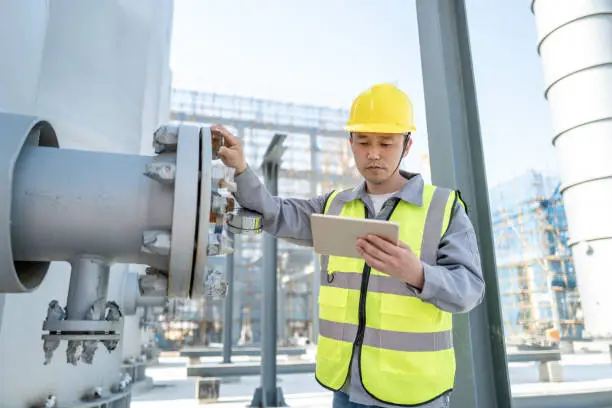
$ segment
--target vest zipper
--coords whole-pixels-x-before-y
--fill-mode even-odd
[[[360,296],[358,316],[358,329],[357,334],[354,345],[357,346],[361,346],[363,342],[365,332],[366,318],[366,299],[367,291],[371,268],[367,263],[364,263],[364,267],[362,273],[362,278],[360,290]],[[369,217],[369,212],[366,206],[365,217],[366,219],[372,217]]]
[[[362,274],[363,274],[362,279],[360,291],[359,316],[359,322],[355,345],[357,346],[361,346],[363,342],[365,330],[366,318],[366,305],[365,303],[366,299],[366,295],[370,274],[371,268],[367,265],[365,265]]]
[[[354,347],[363,345],[366,323],[366,302],[367,290],[371,271],[371,267],[365,263],[362,273],[362,278],[360,290],[360,296],[358,318],[359,321],[357,335],[354,343]],[[384,217],[379,218],[376,216],[373,218],[380,219],[389,220],[400,200],[396,199],[393,203],[393,207],[386,213]],[[372,218],[368,209],[364,202],[365,212],[365,218]],[[383,206],[384,209],[389,202],[389,200],[386,201]]]

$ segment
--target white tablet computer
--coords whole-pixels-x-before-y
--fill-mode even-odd
[[[391,242],[396,243],[399,241],[399,224],[395,222],[382,220],[346,217],[320,214],[316,213],[311,215],[311,226],[313,241],[313,247],[315,252],[322,255],[339,256],[355,258],[362,258],[356,248],[358,238],[371,234],[379,236]]]

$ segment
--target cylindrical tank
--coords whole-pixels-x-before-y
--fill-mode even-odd
[[[48,0],[22,0],[20,1],[1,1],[0,6],[0,54],[11,58],[3,58],[0,64],[0,111],[10,111],[14,113],[32,113],[32,108],[35,103],[39,77],[42,61],[48,17]]]
[[[586,332],[593,337],[612,337],[612,297],[609,293],[612,283],[612,275],[608,257],[612,250],[612,161],[609,156],[612,151],[612,0],[532,0],[532,6],[538,33],[538,48],[545,79],[545,95],[551,108],[554,130],[553,142],[560,161],[563,198],[567,216],[570,238],[584,314]]]
[[[133,154],[140,153],[142,136],[147,138],[146,144],[150,145],[151,130],[160,124],[158,117],[144,112],[152,100],[159,99],[161,93],[146,87],[160,87],[169,80],[151,74],[151,70],[168,71],[169,20],[172,12],[172,0],[161,0],[151,7],[151,2],[115,0],[77,2],[65,0],[0,1],[0,55],[7,56],[0,64],[0,110],[39,116],[50,121],[60,136],[61,147]],[[98,349],[93,365],[81,364],[75,367],[66,363],[66,342],[62,342],[50,364],[44,365],[41,335],[48,304],[53,298],[64,302],[68,295],[70,271],[68,262],[52,263],[45,281],[32,293],[6,295],[1,317],[0,342],[0,407],[25,408],[41,403],[50,394],[56,395],[58,407],[78,405],[82,395],[98,385],[106,390],[117,380],[121,369],[121,350],[110,353]],[[111,268],[108,299],[118,299],[111,283],[127,266],[118,264]],[[151,104],[157,106],[163,101],[156,101]],[[163,38],[154,44],[153,38]]]

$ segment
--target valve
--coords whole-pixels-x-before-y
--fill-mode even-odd
[[[143,276],[135,272],[128,272],[124,274],[122,296],[123,315],[130,316],[135,315],[138,307],[162,307],[166,306],[168,297],[167,292],[168,288],[167,283],[167,277],[164,272],[153,268],[147,267]]]

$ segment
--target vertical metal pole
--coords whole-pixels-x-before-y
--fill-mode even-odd
[[[233,317],[233,311],[234,279],[234,253],[226,256],[226,278],[228,285],[228,291],[225,300],[225,302],[223,332],[223,363],[231,363],[232,339]],[[234,234],[228,232],[229,239],[234,239]]]
[[[4,294],[0,294],[0,334],[2,331],[2,320],[4,309],[5,300],[5,296]]]
[[[277,307],[278,320],[277,335],[277,346],[279,345],[279,341],[281,347],[285,344],[287,337],[287,318],[287,310],[292,306],[288,299],[288,291],[283,286],[282,282],[278,279],[277,288],[277,300],[278,298]]]
[[[511,408],[511,397],[504,343],[503,328],[488,199],[488,194],[469,42],[465,5],[465,0],[417,0],[416,4],[431,162],[432,179],[435,184],[461,190],[478,237],[486,286],[486,294],[484,303],[468,314],[454,315],[454,340],[457,359],[457,372],[455,390],[451,398],[451,406],[459,408]]]
[[[313,344],[317,344],[318,340],[319,325],[318,318],[318,296],[320,284],[320,267],[319,256],[313,252],[313,261],[314,267],[312,283],[312,317],[311,340]],[[311,197],[317,195],[318,191],[317,187],[319,172],[319,151],[317,141],[317,135],[314,131],[310,134],[311,150],[311,188],[310,193]]]
[[[277,304],[277,240],[273,235],[266,233],[264,240],[264,265],[262,311],[262,326],[261,333],[264,340],[262,346],[262,389],[264,406],[277,406],[276,383]],[[266,163],[264,169],[264,174],[266,186],[269,192],[273,195],[278,195],[278,181],[277,177],[279,164],[275,163]]]
[[[264,240],[263,263],[264,261],[263,277],[262,315],[261,320],[262,352],[262,364],[261,387],[256,390],[251,406],[256,407],[273,407],[286,406],[281,388],[276,386],[276,376],[277,326],[278,322],[277,309],[277,287],[278,279],[277,256],[277,239],[271,234],[265,233]],[[268,191],[274,196],[278,195],[278,176],[282,154],[284,150],[282,144],[287,135],[276,134],[265,153],[262,167],[265,185]]]

